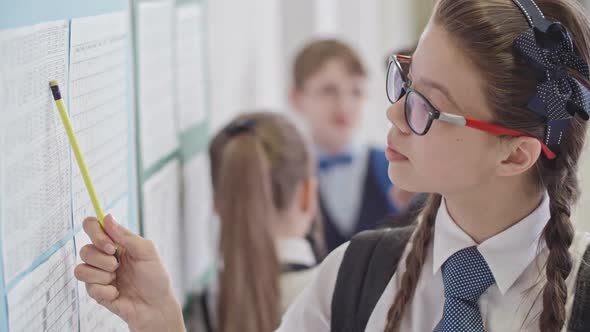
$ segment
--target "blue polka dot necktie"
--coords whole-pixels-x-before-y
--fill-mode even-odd
[[[479,308],[478,301],[480,297],[495,281],[492,273],[484,258],[479,252],[475,246],[460,250],[447,259],[442,268],[443,280],[445,292],[445,299],[442,319],[435,328],[433,332],[485,332],[484,325]]]

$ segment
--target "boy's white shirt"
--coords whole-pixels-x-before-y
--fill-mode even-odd
[[[486,331],[491,332],[524,331],[538,331],[538,317],[542,310],[542,295],[535,300],[545,281],[543,266],[547,255],[547,249],[542,241],[538,241],[543,228],[550,218],[549,201],[546,197],[542,204],[530,215],[510,228],[480,244],[478,248],[488,263],[498,283],[490,287],[480,298],[479,304]],[[434,236],[425,261],[413,300],[407,306],[400,325],[400,331],[417,332],[432,331],[442,316],[444,300],[444,289],[440,267],[445,259],[457,251],[476,244],[450,218],[443,202],[437,216]],[[282,326],[277,330],[281,332],[310,331],[318,332],[330,331],[331,307],[331,300],[339,267],[348,244],[348,242],[337,249],[324,260],[311,284],[305,289],[283,318]],[[401,277],[405,269],[405,259],[411,247],[411,240],[403,254],[397,270],[384,291],[370,317],[365,331],[384,331],[387,314],[401,283]],[[577,232],[570,250],[573,260],[573,268],[567,280],[568,298],[566,305],[568,320],[573,303],[576,278],[582,257],[590,241],[590,234]],[[538,281],[537,285],[528,293],[524,292]]]
[[[369,161],[369,149],[368,145],[359,143],[353,143],[346,151],[352,155],[352,162],[347,165],[339,165],[324,171],[318,171],[319,190],[324,204],[333,222],[340,232],[345,235],[349,235],[354,233],[362,204],[362,200],[366,175],[368,171]],[[326,155],[316,148],[317,156]]]

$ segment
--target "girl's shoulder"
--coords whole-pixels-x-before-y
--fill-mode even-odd
[[[590,245],[590,233],[586,232],[576,231],[574,235],[574,240],[573,238],[572,244],[569,249],[569,251],[574,261],[574,265],[573,268],[578,268],[581,264],[588,248]]]
[[[586,231],[576,230],[574,234],[573,244],[577,244],[579,246],[586,246],[590,245],[590,232]]]
[[[303,291],[296,298],[283,317],[282,323],[277,332],[311,331],[326,332],[330,330],[329,323],[331,320],[331,309],[332,295],[335,285],[338,272],[343,258],[349,243],[347,242],[330,253],[314,271],[310,281]]]
[[[590,282],[590,233],[586,232],[576,232],[572,244],[569,249],[572,259],[572,271],[566,281],[568,295],[566,305],[566,311],[569,315],[568,319],[569,323],[564,327],[564,331],[573,326],[584,327],[581,329],[573,329],[576,331],[586,331],[590,326],[590,322],[583,317],[588,316],[583,313],[590,311],[590,290],[587,286]]]
[[[283,273],[280,278],[281,309],[281,313],[284,313],[286,310],[303,290],[310,284],[315,275],[317,271],[317,267],[313,267],[305,270]]]

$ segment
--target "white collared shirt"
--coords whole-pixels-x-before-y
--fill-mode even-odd
[[[299,264],[312,267],[316,265],[317,262],[311,246],[308,241],[303,238],[280,238],[275,241],[275,246],[279,262],[283,264]]]
[[[280,238],[275,240],[275,249],[280,264],[299,264],[312,267],[301,271],[282,273],[279,282],[280,292],[280,312],[285,313],[287,309],[297,297],[313,279],[317,270],[315,266],[317,262],[311,246],[308,241],[302,238]],[[217,277],[208,288],[207,299],[209,309],[210,319],[215,329],[217,324],[217,304],[219,293],[219,282]]]
[[[353,234],[355,230],[361,207],[364,187],[369,164],[369,147],[359,144],[353,144],[348,150],[352,157],[352,162],[347,165],[339,165],[329,169],[318,172],[319,191],[324,204],[335,225],[342,234]],[[323,153],[318,150],[320,157]]]
[[[545,198],[541,205],[527,217],[508,229],[483,242],[477,246],[488,264],[497,282],[488,289],[479,299],[479,305],[486,331],[490,332],[531,331],[538,331],[538,317],[542,310],[542,297],[536,297],[543,285],[545,280],[543,267],[547,253],[543,241],[539,241],[542,230],[550,218],[549,199]],[[432,244],[429,248],[413,299],[407,306],[400,324],[400,331],[421,332],[432,331],[442,317],[444,300],[444,288],[442,280],[441,266],[447,258],[461,249],[477,244],[456,225],[449,215],[443,201],[437,216]],[[306,331],[321,332],[330,332],[331,300],[339,267],[348,244],[344,244],[329,255],[319,268],[317,275],[309,286],[295,302],[283,318],[282,326],[277,331],[284,332]],[[396,271],[376,305],[370,317],[365,331],[383,331],[386,324],[387,313],[401,284],[401,277],[405,269],[405,258],[411,247],[411,242],[406,248]],[[566,281],[568,289],[568,301],[566,307],[568,318],[573,302],[572,292],[575,286],[575,280],[581,259],[590,239],[588,233],[577,233],[570,250],[574,262],[571,275]]]
[[[280,280],[280,291],[281,297],[280,301],[281,311],[283,314],[295,299],[312,280],[316,271],[316,258],[308,241],[301,238],[282,238],[275,242],[275,244],[279,260],[283,264],[298,264],[311,267],[310,269],[299,271],[283,273]]]

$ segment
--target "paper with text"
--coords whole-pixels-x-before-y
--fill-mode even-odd
[[[145,237],[152,240],[157,248],[164,264],[172,280],[172,286],[179,301],[183,303],[184,298],[182,258],[181,238],[180,193],[180,167],[178,161],[174,160],[165,166],[157,173],[145,182],[143,189],[143,228]]]
[[[201,6],[197,4],[187,4],[176,7],[176,59],[175,63],[176,77],[176,82],[175,89],[177,101],[178,123],[180,131],[184,131],[204,120],[205,114],[205,104],[204,100],[205,94],[205,75],[203,59],[204,45],[202,29],[203,19],[203,15]]]
[[[173,1],[152,1],[138,3],[137,18],[138,88],[139,102],[139,124],[141,153],[144,169],[148,169],[161,159],[174,150],[178,145],[175,119],[173,86],[174,82],[173,73]]]
[[[9,332],[15,332],[42,331],[47,332],[78,331],[78,314],[77,281],[74,276],[75,256],[73,241],[69,241],[66,245],[59,250],[44,263],[39,266],[16,285],[7,295],[9,323]]]
[[[73,126],[99,199],[104,210],[117,200],[127,196],[129,189],[129,137],[128,108],[130,103],[127,82],[128,21],[126,13],[111,14],[72,20],[71,29],[70,73],[70,111]],[[96,215],[78,167],[74,165],[72,171],[72,183],[74,218],[75,224],[79,225],[88,215]]]
[[[198,292],[203,285],[201,283],[204,276],[213,266],[217,246],[212,225],[212,219],[213,205],[211,185],[209,165],[209,160],[206,154],[201,154],[194,157],[183,166],[183,181],[184,193],[183,197],[184,223],[184,243],[185,261],[184,263],[187,292]]]
[[[70,166],[69,143],[49,88],[49,80],[57,79],[62,85],[62,95],[67,96],[68,21],[58,21],[15,29],[0,31],[0,74],[3,82],[2,107],[0,111],[0,142],[0,153],[2,181],[0,189],[2,230],[2,252],[4,265],[5,281],[9,282],[18,274],[31,266],[34,260],[62,238],[71,228]]]

